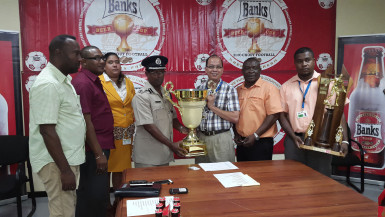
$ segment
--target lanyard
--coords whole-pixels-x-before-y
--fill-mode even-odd
[[[215,93],[217,93],[219,89],[220,89],[223,82],[223,80],[221,80],[215,91]]]
[[[302,91],[304,90],[302,90],[300,85],[300,81],[298,81],[300,91],[301,91],[303,95],[302,108],[303,109],[304,109],[305,99],[306,96],[310,87],[312,80],[310,80],[310,81],[306,88],[305,92]]]

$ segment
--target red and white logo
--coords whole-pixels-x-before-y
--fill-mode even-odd
[[[205,6],[210,4],[212,1],[213,0],[196,0],[198,4]]]
[[[206,64],[206,60],[210,57],[209,56],[208,54],[198,54],[195,59],[194,63],[195,67],[198,71],[205,71]]]
[[[33,51],[35,52],[31,52],[27,55],[25,59],[25,63],[28,69],[29,69],[32,71],[39,72],[43,69],[44,69],[48,62],[46,58],[43,53],[38,51]]]
[[[333,63],[333,61],[330,55],[331,54],[325,53],[321,53],[318,57],[316,61],[317,67],[321,70],[326,70],[329,65],[330,67]]]
[[[243,63],[247,58],[254,57],[261,58],[261,68],[266,69],[271,67],[278,63],[286,54],[292,35],[292,24],[289,15],[287,6],[283,0],[260,1],[254,0],[228,0],[223,3],[219,18],[219,22],[217,28],[217,38],[223,57],[229,62],[237,68],[241,68]]]
[[[324,9],[328,9],[332,7],[333,7],[333,6],[335,2],[335,0],[318,0],[319,5]]]
[[[120,58],[122,65],[122,71],[136,71],[142,68],[141,61],[146,57],[159,54],[165,39],[165,22],[159,4],[158,0],[85,0],[84,5],[79,22],[80,40],[84,46],[93,45],[98,47],[103,53],[110,52],[116,52]]]

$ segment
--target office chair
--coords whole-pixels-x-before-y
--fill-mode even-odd
[[[365,178],[364,167],[365,163],[364,158],[364,154],[365,152],[362,146],[359,142],[352,139],[351,136],[350,128],[348,127],[349,148],[348,153],[345,157],[346,158],[333,156],[332,162],[332,166],[340,167],[341,166],[346,167],[346,175],[345,173],[347,185],[348,184],[349,185],[359,193],[363,193],[364,191],[364,182]],[[360,180],[361,188],[358,187],[350,181],[350,170],[351,166],[357,166],[355,165],[360,165]],[[360,157],[356,156],[353,152],[352,148],[351,147],[352,142],[356,143],[359,148],[360,152]]]
[[[7,166],[13,164],[18,164],[16,174],[12,175],[4,174],[0,174],[0,199],[7,199],[11,198],[16,197],[17,201],[17,209],[18,217],[22,217],[21,197],[24,190],[24,183],[29,182],[30,192],[30,196],[32,200],[32,209],[28,215],[28,217],[32,216],[36,209],[36,200],[34,192],[34,187],[32,175],[32,171],[29,159],[29,148],[28,137],[24,136],[0,136],[0,164],[2,167]],[[28,170],[28,174],[26,174],[25,165],[27,165]]]

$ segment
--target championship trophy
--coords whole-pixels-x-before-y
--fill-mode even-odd
[[[121,42],[117,49],[117,51],[123,52],[130,51],[132,50],[131,46],[129,46],[127,42],[127,38],[133,31],[134,27],[134,23],[132,19],[127,15],[121,14],[122,15],[117,15],[114,19],[112,23],[113,26],[116,34],[121,38]]]
[[[318,95],[313,118],[306,132],[304,145],[300,145],[301,148],[339,156],[344,156],[340,153],[340,149],[343,137],[343,130],[340,122],[343,114],[346,96],[353,82],[346,70],[344,66],[343,66],[341,75],[333,75],[332,73],[333,69],[331,65],[329,68],[318,77]]]
[[[264,32],[265,28],[264,24],[260,19],[256,18],[252,18],[248,20],[247,21],[245,27],[248,37],[250,37],[252,40],[252,44],[250,48],[248,50],[249,53],[253,54],[261,52],[261,48],[258,46],[257,42],[257,38]]]
[[[202,117],[202,113],[204,108],[206,104],[207,90],[189,89],[185,89],[173,90],[174,86],[171,82],[167,82],[163,87],[165,91],[164,96],[176,107],[177,107],[181,115],[183,124],[189,129],[189,133],[187,137],[183,140],[181,147],[187,151],[186,157],[192,157],[206,155],[207,153],[206,146],[204,142],[200,141],[196,135],[196,128],[200,125]],[[170,93],[174,94],[178,101],[178,104],[172,101],[170,97]],[[167,89],[167,85],[171,85],[169,89]]]

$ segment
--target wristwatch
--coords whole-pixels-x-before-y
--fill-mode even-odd
[[[254,133],[255,139],[257,141],[261,138],[257,135],[259,134]]]

